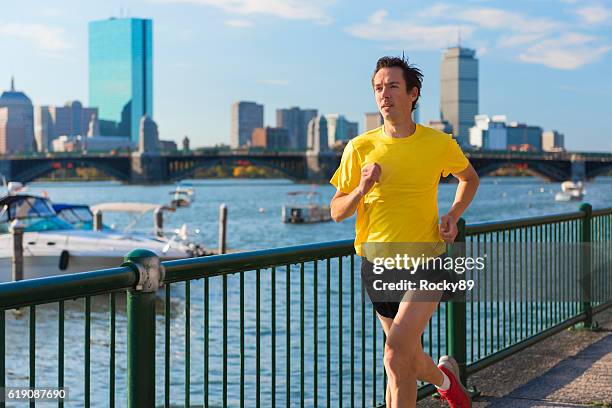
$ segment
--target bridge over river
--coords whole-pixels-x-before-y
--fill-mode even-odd
[[[25,182],[29,182],[45,176],[59,169],[86,168],[95,168],[121,181],[131,183],[157,183],[175,181],[192,177],[198,170],[219,166],[240,166],[251,165],[271,169],[292,180],[318,180],[330,178],[340,162],[341,152],[290,152],[234,150],[219,150],[211,149],[206,151],[160,154],[137,153],[112,155],[108,154],[54,154],[8,157],[0,157],[0,174],[7,180]],[[573,179],[587,180],[612,171],[612,153],[559,152],[465,151],[479,175],[484,176],[502,168],[518,168],[550,181],[563,181]]]

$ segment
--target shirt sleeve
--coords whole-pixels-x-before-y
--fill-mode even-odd
[[[449,140],[449,144],[447,148],[446,153],[444,160],[443,167],[442,176],[445,177],[452,173],[458,173],[464,170],[469,166],[469,162],[462,151],[456,140],[451,137]]]
[[[361,166],[357,151],[355,151],[352,141],[350,141],[344,149],[340,164],[330,181],[331,184],[335,186],[338,191],[347,194],[351,193],[359,185],[361,173]]]

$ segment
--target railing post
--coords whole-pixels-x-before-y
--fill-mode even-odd
[[[102,216],[102,212],[99,210],[95,210],[93,216],[93,230],[96,231],[100,231],[103,229],[103,225],[102,220],[103,220]]]
[[[24,263],[23,254],[23,241],[24,227],[22,223],[18,220],[14,220],[10,226],[10,230],[12,237],[13,242],[12,261],[12,281],[18,281],[23,280],[23,261]]]
[[[138,284],[127,292],[127,320],[128,330],[127,353],[127,381],[128,407],[133,408],[139,407],[155,408],[155,306],[156,292],[163,282],[164,270],[157,255],[152,251],[144,249],[136,249],[125,255],[123,266],[130,266],[138,275]]]
[[[581,264],[582,298],[582,310],[585,314],[584,328],[590,328],[593,326],[593,317],[591,301],[592,284],[591,269],[591,243],[592,239],[591,229],[592,207],[589,203],[585,203],[580,206],[580,211],[584,212],[584,216],[582,221]]]
[[[219,223],[218,254],[226,254],[226,239],[227,235],[226,231],[227,225],[227,214],[228,212],[226,203],[222,203],[219,208]]]
[[[163,237],[163,208],[159,207],[155,209],[154,214],[154,228],[156,236],[161,237]]]
[[[466,311],[465,292],[460,292],[451,300],[447,304],[447,337],[449,354],[454,357],[459,365],[461,381],[467,385],[467,376],[466,365],[467,361],[466,338],[467,334],[466,329]],[[458,233],[454,242],[449,249],[449,255],[454,258],[462,257],[466,257],[465,236],[465,220],[461,217],[457,223]]]

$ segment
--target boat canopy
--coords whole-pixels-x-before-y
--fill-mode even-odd
[[[56,212],[51,205],[47,198],[23,194],[18,194],[14,195],[10,195],[0,198],[0,233],[7,233],[9,230],[9,223],[16,219],[21,220],[25,231],[31,232],[38,231],[60,230],[73,229],[72,225],[58,217]]]
[[[148,212],[153,211],[159,208],[165,211],[172,211],[174,210],[170,207],[163,205],[151,203],[129,202],[110,202],[106,203],[102,203],[91,206],[92,212],[98,211],[105,212],[130,212],[143,214]]]

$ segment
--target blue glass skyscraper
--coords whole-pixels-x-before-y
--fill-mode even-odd
[[[103,135],[118,135],[129,136],[134,143],[138,142],[140,120],[144,114],[153,117],[152,47],[152,20],[133,18],[112,18],[105,20],[89,22],[89,105],[99,108],[100,130]]]

